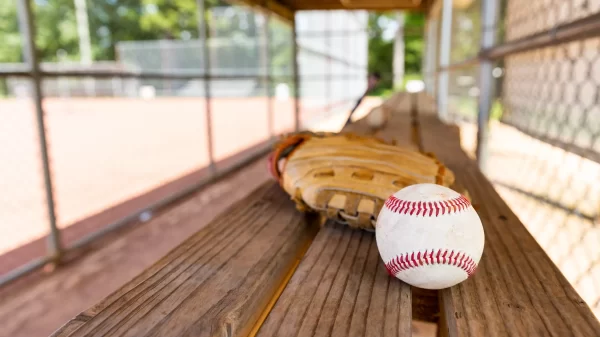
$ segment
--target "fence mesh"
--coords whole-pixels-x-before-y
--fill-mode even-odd
[[[367,25],[368,13],[364,11],[303,11],[296,14],[297,33],[299,52],[298,60],[299,66],[301,105],[301,118],[303,126],[314,129],[324,128],[334,130],[340,128],[347,117],[350,109],[355,105],[366,89],[367,81],[367,62],[368,40]]]
[[[40,152],[40,140],[37,131],[37,123],[35,111],[32,99],[27,94],[31,81],[24,81],[23,85],[28,87],[16,96],[10,95],[0,96],[0,169],[0,235],[0,275],[5,273],[25,262],[45,255],[44,241],[39,242],[40,249],[19,249],[32,240],[40,239],[49,233],[49,223],[42,171],[42,164]],[[11,251],[15,251],[11,258],[5,254]],[[15,80],[9,77],[8,81]]]
[[[569,148],[585,156],[596,158],[600,150],[600,108],[598,104],[598,86],[600,82],[600,38],[594,38],[569,43],[564,45],[544,48],[508,57],[506,61],[506,75],[503,100],[505,107],[504,121],[532,135]]]
[[[506,146],[504,166],[512,169],[495,177],[499,188],[511,203],[536,238],[594,311],[600,318],[600,250],[597,243],[600,239],[599,219],[600,209],[600,152],[600,111],[598,107],[598,87],[600,83],[600,70],[597,66],[600,59],[599,38],[592,38],[544,48],[509,56],[505,60],[506,75],[502,89],[503,125],[499,132],[512,134],[511,138],[519,141]]]
[[[296,94],[300,92],[301,128],[340,128],[349,110],[366,89],[367,49],[367,13],[350,11],[304,12],[297,14],[299,54],[299,89],[295,87],[293,30],[291,24],[274,15],[270,17],[249,7],[216,1],[206,9],[208,42],[201,39],[197,3],[139,4],[117,2],[87,3],[87,30],[77,20],[75,2],[66,3],[57,8],[45,0],[35,5],[37,40],[42,70],[55,74],[42,77],[43,107],[57,220],[65,246],[70,247],[79,240],[170,195],[208,176],[211,155],[217,170],[229,167],[245,154],[267,144],[274,136],[294,130]],[[0,172],[0,190],[9,198],[0,201],[0,255],[21,247],[33,247],[34,255],[16,259],[10,253],[10,263],[1,263],[0,275],[45,254],[44,236],[49,232],[33,102],[30,98],[33,93],[28,76],[0,76],[0,152],[4,167]],[[16,6],[10,1],[0,11],[0,68],[3,72],[23,70]],[[61,72],[119,72],[181,76],[177,78],[95,75],[56,75]],[[60,29],[47,29],[55,26],[60,16]],[[208,71],[209,79],[201,78]]]
[[[493,94],[487,175],[499,192],[590,307],[600,317],[600,233],[600,155],[600,116],[598,88],[600,84],[600,37],[587,38],[513,54],[495,62],[492,74],[496,85]],[[588,19],[600,11],[600,1],[528,1],[509,0],[500,2],[500,21],[493,27],[486,27],[497,32],[497,44],[551,31],[556,25],[575,22],[580,19]],[[449,71],[449,104],[452,117],[462,128],[463,145],[474,157],[477,128],[473,123],[477,115],[477,104],[479,96],[479,66],[456,67]],[[453,7],[451,63],[459,63],[475,55],[479,48],[476,34],[467,33],[481,31],[480,12],[481,1],[473,1],[468,7]],[[442,18],[439,11],[432,13],[431,19],[438,25]],[[428,45],[439,46],[439,31]],[[437,85],[434,79],[429,79],[428,86]]]
[[[506,40],[510,41],[537,33],[548,31],[557,25],[569,23],[579,19],[585,18],[600,12],[600,1],[596,0],[544,1],[546,0],[536,0],[524,2],[511,0],[506,1],[506,14],[505,18]]]

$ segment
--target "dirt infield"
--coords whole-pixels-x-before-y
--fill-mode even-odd
[[[44,102],[46,129],[59,228],[64,228],[98,213],[207,166],[209,161],[207,146],[206,101],[201,98],[157,98],[148,100],[116,98],[47,98]],[[31,100],[5,99],[0,101],[0,238],[0,255],[47,235],[48,225],[38,139],[33,106]],[[254,98],[214,98],[211,103],[214,157],[219,161],[269,139],[268,120],[268,99],[260,97]],[[273,99],[273,132],[277,134],[292,130],[294,119],[294,99],[281,100]],[[301,120],[305,123],[319,119],[325,109],[303,99],[304,107],[301,111]],[[346,116],[343,105],[336,118],[321,121],[319,125],[339,124]],[[367,100],[360,109],[364,110],[373,104]],[[38,249],[36,254],[44,254],[43,249]]]
[[[167,98],[148,100],[120,99],[46,99],[44,103],[49,151],[57,209],[58,223],[61,228],[200,168],[208,165],[206,118],[206,105],[204,99]],[[46,234],[48,229],[37,133],[33,109],[30,100],[1,100],[0,105],[0,157],[2,164],[0,179],[0,254]],[[217,161],[269,138],[267,99],[243,99],[213,100],[211,106],[213,119],[214,155]],[[274,101],[274,132],[289,130],[293,127],[293,101]]]

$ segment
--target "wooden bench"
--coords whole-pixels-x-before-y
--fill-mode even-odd
[[[396,336],[411,336],[411,320],[416,319],[439,323],[439,336],[600,336],[600,324],[586,305],[478,169],[476,165],[461,149],[458,128],[439,122],[432,99],[425,95],[397,94],[386,103],[394,108],[393,118],[383,130],[371,130],[363,120],[349,126],[347,130],[396,139],[398,143],[433,153],[456,173],[458,186],[467,190],[482,219],[486,235],[485,250],[476,275],[457,286],[437,292],[413,288],[388,275],[378,254],[373,234],[330,223],[321,226],[318,219],[301,215],[275,182],[269,182],[232,207],[219,218],[190,238],[132,281],[96,305],[69,321],[51,336]]]

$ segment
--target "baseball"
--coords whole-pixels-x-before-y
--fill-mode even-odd
[[[372,128],[380,128],[384,126],[388,119],[388,113],[387,108],[382,105],[381,105],[372,109],[366,117],[367,124]]]
[[[468,200],[462,195],[444,186],[433,184],[414,184],[406,187],[395,193],[387,199],[377,218],[375,234],[379,253],[389,273],[401,280],[413,286],[426,289],[441,289],[453,286],[473,275],[482,255],[484,247],[484,231],[480,218]]]

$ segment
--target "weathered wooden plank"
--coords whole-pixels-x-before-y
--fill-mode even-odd
[[[335,224],[328,223],[318,234],[299,267],[256,336],[411,336],[411,299],[410,286],[388,275],[378,253],[373,233]]]
[[[435,153],[439,159],[455,172],[456,178],[469,192],[482,220],[486,236],[484,252],[477,271],[473,277],[457,286],[441,291],[443,314],[447,327],[442,333],[449,336],[600,336],[600,325],[590,310],[535,240],[498,194],[476,165],[461,149],[458,127],[443,124],[432,114],[419,114],[421,132],[424,149]]]
[[[380,258],[373,233],[354,229],[329,222],[318,234],[298,268],[259,331],[257,336],[410,336],[412,319],[412,299],[410,287],[397,279],[389,276]],[[411,127],[411,105],[409,96],[395,95],[392,101],[385,102],[395,111],[385,128],[376,131],[376,135],[387,140],[395,139],[401,145],[416,148],[410,133]],[[347,127],[342,131],[363,134],[371,134],[375,131],[369,127],[365,117]]]
[[[384,126],[379,128],[372,128],[368,122],[368,115],[361,119],[345,127],[342,131],[376,136],[387,141],[394,141],[398,144],[415,150],[419,149],[417,130],[414,124],[413,111],[416,102],[410,94],[398,92],[383,102],[381,106],[392,114]]]
[[[245,336],[251,331],[289,276],[310,244],[316,232],[285,194],[275,183],[269,182],[232,207],[223,215],[191,237],[135,279],[80,316],[87,318],[84,324],[77,318],[56,332],[53,336],[210,336],[214,335]]]
[[[396,93],[382,104],[392,113],[385,127],[375,133],[375,135],[388,141],[393,140],[399,145],[410,148],[414,150],[420,150],[420,144],[418,134],[418,127],[416,124],[415,113],[416,101],[413,96],[406,93]]]
[[[90,319],[90,317],[83,314],[81,314],[76,316],[76,317],[72,319],[64,325],[61,328],[54,332],[53,336],[69,336],[83,325]]]

